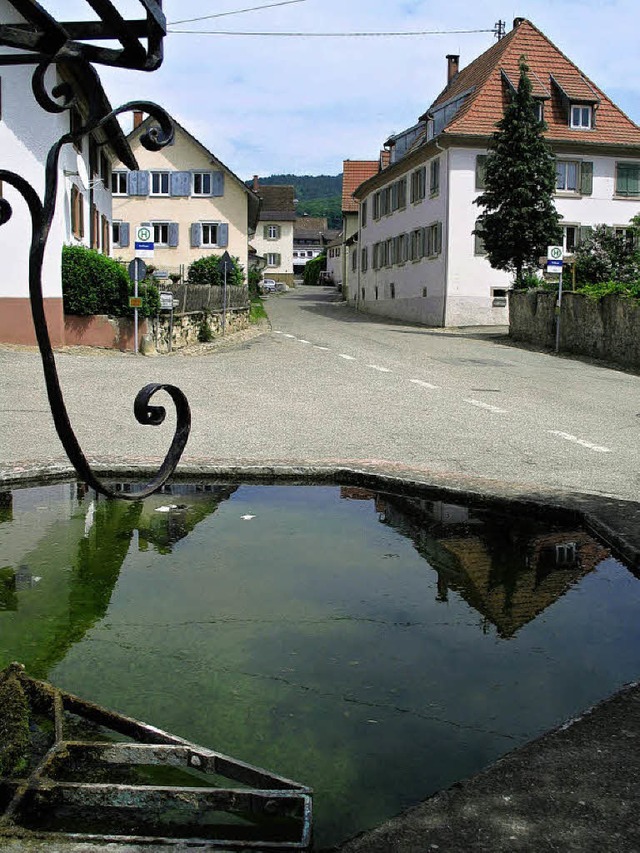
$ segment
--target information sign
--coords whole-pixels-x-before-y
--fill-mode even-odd
[[[136,227],[135,232],[135,252],[137,257],[144,258],[152,258],[154,253],[153,228],[145,225]]]
[[[137,297],[129,297],[129,307],[131,308],[138,309],[142,308],[142,301],[143,303],[142,297]]]
[[[174,297],[172,291],[166,292],[162,292],[162,290],[159,294],[160,300],[160,310],[172,310],[174,306]]]

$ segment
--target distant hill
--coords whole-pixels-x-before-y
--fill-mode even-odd
[[[261,185],[293,185],[295,189],[296,207],[298,214],[307,214],[311,216],[327,216],[329,228],[340,228],[342,221],[341,205],[342,191],[342,174],[334,176],[323,175],[317,176],[301,176],[290,174],[280,174],[259,178]],[[248,186],[252,186],[252,181],[246,181]]]

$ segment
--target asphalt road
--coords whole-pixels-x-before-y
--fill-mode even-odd
[[[590,492],[635,500],[640,495],[640,377],[585,362],[516,348],[494,333],[434,330],[369,319],[335,300],[332,290],[301,288],[266,300],[272,330],[258,337],[202,355],[174,355],[152,359],[130,354],[58,354],[57,361],[70,415],[86,454],[94,458],[150,459],[163,456],[169,443],[170,427],[142,428],[133,419],[132,404],[136,391],[149,381],[173,382],[186,392],[193,410],[193,430],[184,458],[228,463],[265,462],[371,462],[412,467],[417,470],[488,478],[506,482]],[[51,424],[37,352],[0,350],[0,467],[62,459],[62,450]]]

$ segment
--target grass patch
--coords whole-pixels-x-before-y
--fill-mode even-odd
[[[249,316],[250,323],[257,323],[264,319],[268,319],[264,306],[263,301],[259,296],[251,296],[250,318]]]
[[[9,674],[0,680],[0,777],[7,776],[20,772],[26,768],[30,742],[29,737],[29,708],[27,700],[19,680],[15,675]]]

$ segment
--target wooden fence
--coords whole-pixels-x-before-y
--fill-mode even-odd
[[[162,291],[171,291],[178,303],[174,313],[182,314],[206,311],[222,311],[224,306],[224,288],[220,286],[199,285],[186,283],[180,284],[167,283],[159,286]],[[247,308],[250,303],[248,290],[246,286],[227,286],[226,291],[226,309],[239,308]]]

